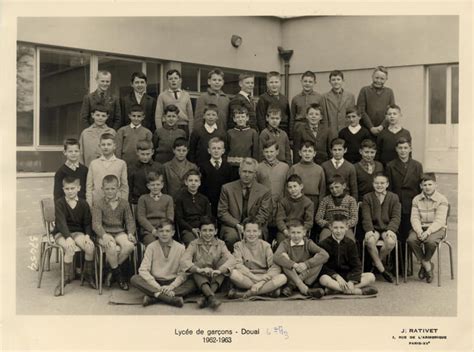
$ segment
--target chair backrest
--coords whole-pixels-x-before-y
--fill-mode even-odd
[[[46,198],[41,200],[41,206],[42,214],[44,225],[48,234],[52,230],[52,226],[55,220],[55,213],[54,200],[51,198]]]

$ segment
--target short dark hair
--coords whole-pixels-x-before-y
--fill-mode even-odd
[[[183,180],[187,180],[189,177],[194,175],[199,177],[201,180],[202,176],[201,173],[196,169],[190,169],[184,174],[183,179]]]
[[[167,219],[163,219],[159,221],[157,228],[160,229],[161,229],[166,226],[171,226],[174,231],[175,227],[175,226],[173,222]]]
[[[304,229],[304,226],[302,222],[298,219],[292,219],[288,221],[287,226],[288,229],[292,227],[303,227]]]
[[[177,137],[173,143],[173,149],[178,148],[176,147],[186,146],[184,147],[189,148],[189,144],[187,139],[183,137],[179,137],[178,139]]]
[[[338,70],[334,70],[332,71],[331,71],[329,75],[329,79],[330,79],[335,76],[340,76],[344,81],[344,75],[342,71]]]
[[[212,217],[208,216],[205,216],[201,218],[200,223],[200,228],[205,225],[211,225],[211,224],[215,227],[213,228],[218,228],[216,227],[216,223],[215,221]]]
[[[396,142],[396,146],[398,146],[398,145],[407,143],[408,144],[411,146],[411,141],[405,137],[400,137]]]
[[[437,181],[436,174],[433,172],[427,172],[422,175],[421,180],[422,183],[428,181],[438,182]]]
[[[154,182],[154,181],[158,181],[161,179],[162,182],[164,178],[164,175],[161,173],[153,171],[149,172],[148,172],[146,176],[147,183]]]
[[[100,136],[100,141],[104,140],[109,139],[113,140],[115,144],[115,137],[112,133],[106,132],[104,133]]]
[[[373,71],[373,73],[377,73],[375,72],[379,71],[383,73],[388,77],[388,69],[384,66],[376,66]]]
[[[272,77],[276,77],[280,78],[280,73],[276,71],[270,71],[269,73],[268,71],[266,78],[267,80]]]
[[[181,78],[182,76],[180,71],[176,69],[171,69],[166,72],[166,79],[168,79],[171,75],[175,73]]]
[[[68,138],[64,140],[63,145],[65,151],[67,150],[68,146],[78,145],[80,149],[80,145],[77,139],[73,138]]]
[[[99,112],[103,112],[107,114],[109,114],[109,108],[102,104],[94,104],[91,109],[91,113],[93,113],[97,111]]]
[[[373,179],[374,181],[376,177],[384,177],[388,183],[389,179],[388,176],[382,172],[377,172],[373,175]]]
[[[139,112],[144,113],[144,110],[142,106],[138,104],[134,104],[134,106],[133,104],[130,110],[130,114],[132,112]]]
[[[401,114],[401,110],[400,106],[399,106],[395,104],[391,104],[387,105],[385,112],[386,113],[388,113],[388,110],[391,109],[395,109],[399,111]]]
[[[139,140],[136,145],[137,152],[139,150],[146,150],[153,149],[153,145],[152,141],[146,140]]]
[[[242,224],[244,228],[245,229],[248,224],[255,224],[257,225],[259,230],[261,230],[261,224],[253,217],[249,217],[244,220]]]
[[[330,145],[331,149],[336,145],[342,145],[344,149],[345,147],[346,149],[346,141],[344,139],[340,138],[335,138],[331,141]]]
[[[302,178],[298,175],[296,174],[292,174],[287,178],[286,182],[287,186],[289,182],[295,182],[301,185],[303,184]]]
[[[330,185],[334,183],[338,183],[342,185],[347,183],[345,179],[344,176],[343,176],[339,174],[333,174],[329,179],[327,184]]]
[[[303,77],[310,77],[314,79],[316,82],[316,76],[314,72],[310,71],[305,71],[301,76],[301,80],[305,78]]]
[[[239,78],[238,76],[239,81],[241,81],[248,78],[254,78],[255,76],[255,75],[251,73],[246,72],[244,73],[239,74]]]
[[[110,174],[111,175],[106,175],[102,180],[102,185],[111,183],[116,182],[118,186],[120,183],[118,177],[116,175]]]
[[[312,109],[320,111],[321,115],[323,114],[322,108],[320,104],[316,103],[312,103],[308,105],[306,109],[306,114],[308,113],[310,109]]]
[[[268,148],[274,145],[275,145],[276,149],[279,150],[278,142],[274,138],[270,138],[262,142],[262,148],[263,150]]]
[[[204,107],[203,114],[204,114],[208,111],[215,111],[218,115],[219,110],[217,105],[215,104],[208,104]]]
[[[369,139],[365,139],[361,142],[360,147],[360,149],[367,148],[378,150],[377,149],[376,143],[373,140]]]
[[[131,76],[130,82],[133,83],[134,79],[137,78],[144,79],[146,83],[147,81],[147,76],[142,72],[133,72]]]
[[[211,79],[212,77],[212,75],[218,75],[222,77],[224,80],[224,73],[221,69],[217,68],[215,68],[211,70],[208,74],[208,79]]]
[[[351,106],[353,107],[350,107],[346,109],[346,113],[345,113],[347,117],[348,114],[355,113],[359,116],[361,115],[358,108],[355,106]]]
[[[80,185],[80,179],[75,176],[67,176],[62,179],[62,184],[64,187],[67,183],[68,184],[76,183]]]
[[[279,105],[274,103],[271,103],[268,107],[266,111],[267,115],[270,115],[272,113],[277,113],[281,114],[281,110]]]
[[[212,146],[211,145],[211,144],[216,143],[224,143],[225,146],[225,144],[222,138],[218,137],[215,137],[211,138],[208,142],[208,147]]]
[[[304,140],[300,147],[300,149],[301,151],[303,147],[310,148],[314,148],[312,149],[316,151],[315,144],[313,141],[309,140]]]
[[[348,219],[347,215],[346,215],[342,213],[335,213],[332,218],[329,222],[331,225],[335,222],[338,221],[343,222],[347,224]]]
[[[248,115],[249,114],[248,110],[245,106],[241,105],[237,105],[232,108],[232,112],[233,114],[240,113],[244,113]]]
[[[177,114],[178,115],[180,111],[178,107],[176,105],[172,104],[165,106],[164,111],[165,116],[168,112],[172,112]]]

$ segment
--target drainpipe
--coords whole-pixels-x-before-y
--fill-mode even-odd
[[[279,54],[280,58],[284,61],[284,66],[285,84],[284,91],[285,96],[288,96],[289,92],[289,69],[290,65],[289,62],[293,54],[293,50],[286,50],[279,46],[278,49]]]

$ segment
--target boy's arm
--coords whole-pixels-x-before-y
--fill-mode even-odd
[[[231,270],[232,269],[233,269],[236,263],[234,256],[232,255],[223,241],[218,243],[220,243],[220,260],[218,261],[224,261],[224,263],[223,264],[219,266],[218,270],[223,274],[230,274]]]
[[[92,227],[94,232],[95,232],[99,239],[106,233],[105,229],[103,228],[102,217],[102,210],[98,205],[94,205],[92,208]]]
[[[305,263],[308,268],[314,267],[326,263],[329,258],[329,254],[327,253],[325,249],[322,248],[315,244],[312,240],[308,240],[308,248],[309,252],[314,256],[307,260],[306,259]]]
[[[255,160],[260,161],[259,148],[259,143],[258,132],[254,130],[253,129],[252,138],[252,156]]]
[[[258,203],[257,201],[257,203],[259,207],[257,212],[255,216],[255,220],[261,224],[265,224],[269,221],[271,213],[272,200],[271,195],[271,191],[267,190],[260,200]]]
[[[147,218],[146,215],[146,203],[144,197],[146,196],[144,195],[139,198],[137,205],[137,218],[140,226],[148,232],[151,233],[155,228]]]
[[[81,108],[80,115],[83,127],[83,129],[89,127],[90,123],[91,112],[90,109],[90,102],[89,95],[85,95],[83,99],[82,105]]]
[[[58,231],[60,233],[66,238],[70,237],[70,232],[66,221],[67,211],[66,207],[64,207],[63,202],[56,201],[55,204],[55,222],[56,228]]]
[[[369,203],[369,199],[368,195],[364,195],[361,205],[362,219],[362,226],[365,233],[372,231],[374,231],[373,221],[371,208]]]
[[[418,205],[418,199],[415,197],[412,202],[412,206],[410,220],[413,229],[417,234],[421,234],[423,232],[421,223],[420,212]]]
[[[349,204],[349,218],[347,222],[348,227],[351,228],[355,227],[357,224],[358,220],[358,216],[357,203],[356,199],[351,197]]]
[[[264,142],[266,141],[267,137],[264,130],[263,129],[260,133],[259,138],[259,156],[260,160],[264,161],[263,148]]]
[[[329,222],[325,220],[326,209],[327,207],[327,202],[326,198],[323,198],[320,202],[315,218],[316,223],[322,228],[327,227],[328,223]]]
[[[312,201],[310,201],[304,210],[304,227],[308,232],[313,227],[314,221],[314,205]]]
[[[125,221],[128,235],[129,234],[134,234],[136,231],[136,226],[134,218],[131,209],[130,204],[129,206],[128,200],[124,200],[123,202],[125,206],[124,207],[124,211]]]
[[[292,165],[291,155],[291,151],[290,142],[288,136],[289,135],[286,135],[285,142],[285,159],[286,163],[290,166]]]
[[[367,102],[364,88],[361,88],[359,95],[357,99],[357,106],[359,111],[361,115],[361,119],[365,127],[370,130],[370,129],[375,126],[373,125],[371,120],[367,113]]]
[[[115,140],[116,144],[116,148],[115,153],[117,158],[122,159],[122,151],[124,135],[124,129],[120,128],[117,133]]]
[[[394,194],[393,206],[391,208],[391,213],[389,214],[390,218],[389,225],[388,223],[387,229],[390,230],[395,233],[398,231],[401,221],[401,204],[399,201],[398,196]]]
[[[86,200],[90,207],[92,208],[92,196],[94,189],[94,172],[93,165],[91,165],[87,174],[86,187]]]
[[[134,184],[136,169],[131,169],[127,171],[128,180],[129,190],[129,197],[128,201],[131,203],[132,201],[134,189]]]
[[[234,248],[233,255],[235,259],[235,268],[245,275],[250,274],[250,269],[246,266],[245,266],[243,257],[240,245],[241,242],[238,242],[234,243]]]
[[[164,107],[163,106],[164,104],[162,95],[161,93],[158,97],[156,106],[155,115],[155,121],[156,129],[161,128],[162,128],[162,119],[164,111]],[[155,148],[156,150],[156,145]]]
[[[185,251],[182,257],[180,262],[180,266],[182,267],[185,272],[196,273],[198,268],[193,262],[193,259],[197,249],[196,241],[192,241],[188,246]]]
[[[140,276],[151,286],[157,289],[161,289],[161,286],[156,280],[151,273],[151,271],[153,260],[154,253],[153,252],[153,248],[150,246],[148,246],[145,251],[140,267],[138,271]]]
[[[262,98],[264,97],[260,97],[256,106],[256,112],[257,126],[259,130],[260,131],[264,131],[263,130],[266,126],[266,118],[265,120],[266,114],[266,110],[267,106],[266,101]]]
[[[289,257],[286,245],[289,242],[282,241],[284,242],[281,242],[277,249],[273,258],[274,262],[278,265],[284,268],[289,269],[293,269],[295,262],[289,258]]]
[[[285,221],[286,217],[287,218],[283,202],[283,199],[280,199],[277,204],[276,221],[275,219],[277,227],[280,232],[284,232],[287,228]]]
[[[123,161],[122,160],[123,165],[122,166],[121,175],[120,173],[121,184],[120,186],[121,198],[127,201],[128,201],[129,195],[129,190],[127,172],[127,167],[125,162]]]
[[[442,203],[441,201],[435,211],[435,217],[433,223],[429,226],[427,230],[430,234],[435,232],[439,230],[443,227],[445,226],[447,218],[448,212],[448,207],[449,207],[448,203],[443,200]]]

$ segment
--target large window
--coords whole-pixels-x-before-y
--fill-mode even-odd
[[[429,87],[429,91],[428,95],[429,99],[429,124],[458,124],[459,122],[458,110],[459,78],[459,66],[443,64],[444,65],[434,65],[428,67]]]
[[[130,77],[133,72],[143,72],[143,61],[114,58],[106,56],[100,56],[98,59],[98,69],[108,71],[112,74],[112,79],[110,89],[112,95],[119,96],[124,96],[129,94],[132,89],[130,83]]]

